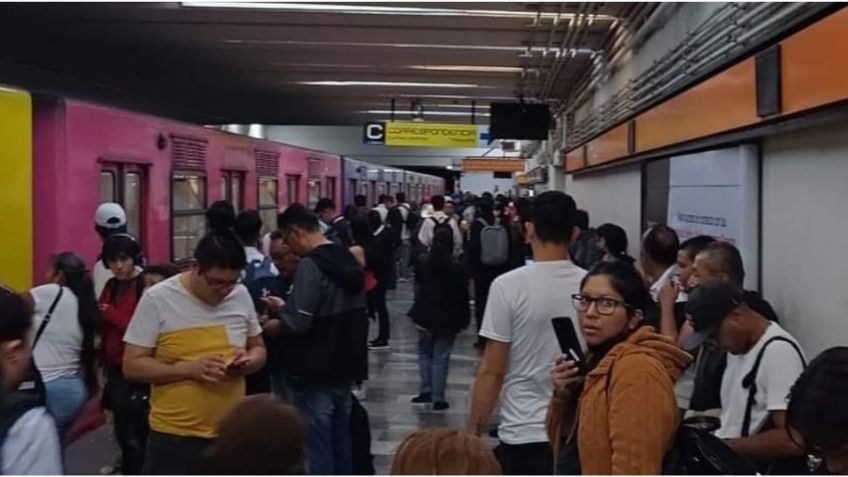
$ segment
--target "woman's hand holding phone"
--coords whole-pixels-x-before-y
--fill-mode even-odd
[[[576,385],[582,381],[583,377],[576,362],[566,355],[562,355],[557,360],[552,370],[552,376],[554,391],[554,396],[558,399],[565,400],[570,398]]]

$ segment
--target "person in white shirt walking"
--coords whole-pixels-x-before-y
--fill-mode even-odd
[[[545,428],[545,419],[550,395],[552,391],[549,375],[552,365],[561,352],[551,325],[551,318],[567,314],[571,303],[570,295],[579,293],[580,283],[587,272],[568,260],[568,244],[578,234],[575,226],[576,206],[571,197],[559,191],[548,191],[535,198],[526,230],[533,252],[534,262],[500,276],[492,283],[485,309],[480,336],[488,340],[475,382],[468,428],[479,435],[484,431],[491,415],[500,400],[499,446],[495,450],[505,475],[523,474],[540,475],[553,473],[553,456]]]

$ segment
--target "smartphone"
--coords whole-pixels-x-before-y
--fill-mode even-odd
[[[551,321],[554,331],[563,354],[568,355],[576,364],[580,370],[581,374],[585,374],[586,370],[585,358],[582,349],[573,321],[570,317],[556,317],[551,319]]]

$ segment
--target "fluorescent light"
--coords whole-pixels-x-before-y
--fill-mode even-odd
[[[465,99],[469,100],[486,101],[494,100],[497,101],[517,101],[516,96],[487,96],[465,95],[430,94],[381,94],[380,97],[393,98],[410,98],[447,99],[453,99],[460,100]]]
[[[480,72],[503,73],[520,73],[524,71],[524,68],[519,67],[499,66],[483,66],[461,65],[413,65],[406,68],[417,70],[438,71],[465,72]]]
[[[424,115],[427,116],[434,116],[432,115],[441,116],[469,116],[472,114],[469,112],[447,111],[433,111],[425,110]],[[390,114],[393,112],[390,110],[368,110],[366,111],[360,111],[360,113],[369,114]],[[403,110],[396,110],[394,114],[398,115],[409,114]],[[488,117],[491,115],[488,113],[475,113],[476,116]]]
[[[311,86],[367,86],[390,87],[421,87],[425,88],[429,87],[436,88],[479,88],[481,85],[462,83],[440,83],[418,82],[399,82],[377,81],[300,81],[296,84]]]
[[[258,2],[231,2],[191,1],[180,3],[184,7],[259,9],[309,13],[329,13],[385,15],[436,16],[459,17],[507,18],[534,19],[538,17],[542,19],[569,19],[576,18],[578,14],[572,13],[536,12],[532,11],[510,10],[464,9],[395,6],[373,5],[300,3]],[[597,14],[590,16],[590,20],[598,21],[602,20],[613,21],[617,19],[613,16]]]
[[[532,47],[518,46],[507,46],[458,44],[419,43],[397,43],[375,42],[347,42],[300,40],[272,40],[268,39],[256,40],[234,39],[223,39],[219,41],[228,44],[255,45],[313,46],[322,47],[369,48],[433,49],[464,50],[515,52],[532,55],[536,53],[543,54],[547,47],[536,46]],[[582,54],[595,55],[595,50],[585,48],[567,49],[564,54]],[[559,56],[559,49],[554,52]]]
[[[469,104],[436,104],[431,107],[438,108],[443,108],[464,109],[471,109],[473,105]],[[475,109],[490,109],[490,106],[485,104],[478,104],[480,105],[475,105]]]

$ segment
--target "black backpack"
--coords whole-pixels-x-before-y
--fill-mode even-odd
[[[757,469],[753,464],[733,450],[719,438],[706,431],[681,424],[674,436],[671,447],[663,458],[662,467],[662,475],[758,475]],[[611,365],[607,375],[606,390],[608,397],[613,369]]]
[[[374,458],[371,452],[371,438],[369,417],[366,410],[355,396],[351,395],[352,405],[351,409],[350,422],[352,445],[353,462],[352,471],[352,475],[375,475]]]
[[[397,206],[404,208],[407,212],[407,217],[404,223],[410,232],[416,230],[421,220],[420,214],[413,210],[408,206],[404,204]]]
[[[451,226],[451,222],[452,218],[448,217],[440,221],[434,217],[430,217],[430,220],[435,224],[432,233],[432,238],[440,234],[447,234],[451,237],[453,237],[453,229]]]

